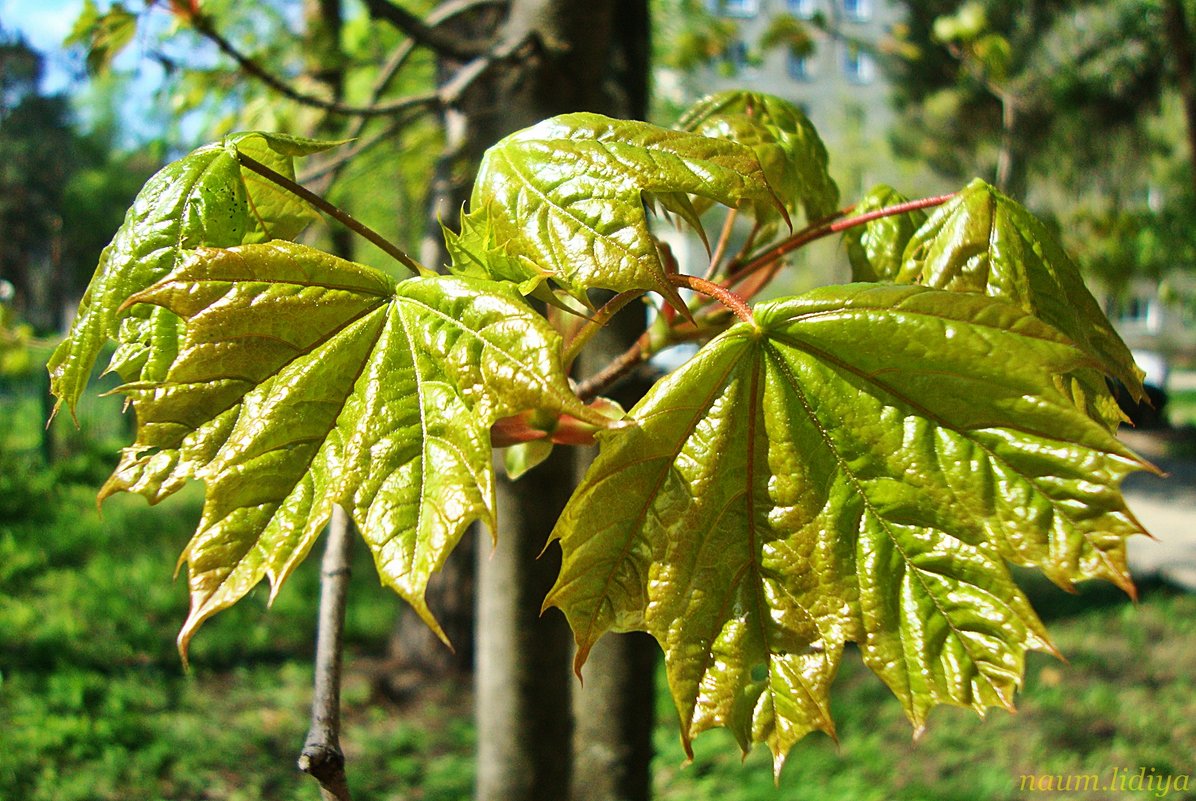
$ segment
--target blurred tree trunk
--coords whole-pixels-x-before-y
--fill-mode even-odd
[[[562,615],[554,610],[540,617],[540,604],[558,573],[559,551],[554,547],[537,559],[573,486],[575,454],[559,448],[550,458],[516,483],[499,480],[499,542],[493,553],[483,552],[479,559],[477,694],[479,751],[476,797],[482,801],[535,801],[570,798],[573,769],[569,743],[573,742],[572,687],[572,638]],[[504,134],[561,112],[588,110],[611,114],[642,113],[628,104],[646,99],[647,1],[596,0],[583,4],[567,0],[514,0],[499,42],[531,44],[528,54],[499,73],[499,83],[488,110]],[[584,704],[587,717],[593,704],[605,707],[595,714],[610,715],[609,699]],[[632,47],[620,46],[625,35],[635,41]]]
[[[1190,172],[1193,184],[1196,188],[1196,47],[1193,42],[1192,31],[1182,0],[1164,0],[1164,30],[1174,61],[1177,83],[1184,110],[1191,163]]]

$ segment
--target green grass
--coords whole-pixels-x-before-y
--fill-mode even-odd
[[[1168,396],[1167,411],[1168,418],[1172,425],[1177,427],[1184,426],[1196,426],[1196,389],[1173,390]]]
[[[94,483],[71,483],[27,457],[9,457],[0,463],[0,799],[18,801],[106,801],[110,799],[318,799],[315,784],[292,768],[307,726],[318,559],[299,568],[267,614],[262,591],[209,622],[192,643],[193,672],[183,675],[174,647],[174,635],[186,611],[185,586],[169,575],[197,517],[199,498],[193,487],[155,510],[136,498],[114,498],[99,517],[94,508]],[[850,651],[832,693],[840,744],[815,734],[796,745],[776,787],[767,753],[759,746],[741,762],[737,746],[723,731],[697,738],[694,763],[685,766],[671,703],[660,695],[655,785],[664,801],[851,800],[885,799],[1152,798],[1152,793],[1026,794],[1018,788],[1021,774],[1108,773],[1114,768],[1180,775],[1196,773],[1196,597],[1148,587],[1136,607],[1110,586],[1096,585],[1073,597],[1031,580],[1032,596],[1069,663],[1032,655],[1016,716],[994,711],[985,722],[968,710],[938,708],[925,735],[916,741],[896,701]],[[472,790],[474,736],[468,689],[447,684],[424,692],[419,703],[401,709],[377,694],[373,674],[399,603],[373,580],[368,555],[359,548],[349,622],[344,744],[356,799],[469,799]],[[1172,791],[1167,798],[1193,798],[1196,794]]]

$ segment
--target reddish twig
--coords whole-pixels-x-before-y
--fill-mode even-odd
[[[817,223],[802,230],[748,262],[741,268],[725,283],[727,287],[733,286],[760,270],[770,267],[787,254],[811,242],[821,238],[876,219],[940,205],[954,197],[955,193],[919,199],[879,209],[849,218]]]
[[[754,319],[751,309],[741,297],[724,286],[717,284],[705,279],[685,274],[670,274],[667,279],[675,286],[686,288],[715,299],[725,307],[731,311],[744,322],[754,325]]]

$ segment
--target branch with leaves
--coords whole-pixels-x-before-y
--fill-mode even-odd
[[[1134,592],[1125,562],[1125,540],[1141,530],[1118,490],[1127,473],[1151,468],[1114,437],[1120,416],[1106,383],[1114,378],[1140,397],[1141,373],[1049,230],[1020,205],[979,180],[950,196],[910,201],[880,186],[843,213],[818,134],[798,109],[773,97],[739,91],[702,100],[675,130],[588,114],[561,115],[509,136],[487,152],[459,230],[445,232],[452,274],[418,273],[401,281],[293,241],[311,216],[301,197],[344,219],[294,185],[292,161],[329,145],[270,134],[241,134],[195,151],[153,178],[106,253],[70,334],[49,364],[58,404],[74,408],[105,340],[118,341],[111,365],[138,417],[138,433],[100,494],[132,490],[156,503],[196,477],[207,486],[203,516],[185,554],[192,607],[178,639],[182,654],[202,623],[267,578],[274,594],[310,550],[336,506],[349,511],[382,577],[443,638],[423,596],[428,582],[474,520],[502,536],[494,505],[493,448],[510,448],[523,470],[558,445],[597,442],[601,450],[554,528],[564,567],[544,606],[561,608],[576,635],[578,670],[606,631],[646,631],[660,642],[685,744],[710,727],[727,726],[744,749],[765,742],[779,771],[791,746],[810,731],[835,732],[827,700],[843,650],[852,641],[920,730],[934,705],[1011,708],[1029,650],[1056,653],[1048,634],[1011,574],[1010,564],[1037,568],[1061,587],[1099,577]],[[752,299],[802,244],[842,231],[857,282],[754,304]],[[565,369],[618,310],[647,298],[659,311],[638,344],[578,388]],[[600,394],[621,375],[681,341],[698,343],[698,352],[626,412]],[[692,229],[700,239],[719,210],[710,262],[688,273],[659,239],[653,216]],[[733,216],[751,227],[745,242],[736,243]],[[594,310],[598,289],[615,297]]]

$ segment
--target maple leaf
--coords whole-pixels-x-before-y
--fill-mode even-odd
[[[586,292],[597,287],[617,291],[640,289],[658,291],[678,308],[685,308],[667,277],[649,230],[645,200],[652,199],[701,228],[687,196],[694,195],[733,207],[742,201],[778,205],[778,201],[753,150],[739,143],[661,128],[642,122],[614,120],[597,114],[579,113],[557,116],[505,138],[485,153],[460,234],[449,236],[456,269],[484,272],[494,279],[517,282],[526,295],[548,279],[575,298],[588,304]]]
[[[525,409],[545,409],[606,426],[610,422],[573,396],[560,363],[560,339],[512,288],[474,279],[437,276],[394,282],[379,272],[291,242],[275,242],[224,249],[200,249],[189,254],[175,271],[126,302],[159,306],[184,321],[176,356],[163,380],[129,382],[120,388],[139,414],[139,435],[101,494],[133,489],[155,500],[196,476],[207,485],[199,529],[181,557],[188,570],[192,609],[179,637],[181,651],[204,619],[236,602],[265,577],[274,593],[308,552],[337,504],[346,505],[373,554],[380,575],[443,637],[423,598],[425,586],[474,519],[494,527],[490,427],[497,419]]]
[[[1005,564],[1036,566],[1059,585],[1100,576],[1132,589],[1125,561],[1125,538],[1141,530],[1120,498],[1119,481],[1145,465],[1061,392],[1052,376],[1092,362],[1065,335],[1013,306],[978,294],[857,283],[764,304],[755,310],[755,324],[739,323],[714,340],[631,409],[632,426],[600,435],[601,450],[553,532],[563,551],[563,571],[544,605],[563,609],[576,635],[578,669],[603,631],[644,630],[664,648],[669,682],[680,715],[684,742],[712,726],[728,726],[746,751],[754,741],[769,744],[778,772],[792,743],[814,729],[833,734],[827,695],[845,642],[858,642],[865,661],[891,688],[917,728],[934,704],[1011,707],[1028,650],[1053,650],[1042,625]]]
[[[1113,430],[1125,419],[1107,386],[1103,373],[1121,382],[1135,399],[1144,399],[1143,374],[1084,283],[1078,268],[1047,228],[1025,208],[978,178],[936,211],[908,242],[900,271],[895,281],[957,291],[978,292],[1010,302],[1060,330],[1095,361],[1059,377],[1060,384],[1078,406]]]
[[[800,206],[810,222],[835,212],[839,200],[839,189],[829,174],[827,151],[814,126],[797,106],[778,97],[758,92],[731,90],[702,98],[687,110],[678,123],[680,129],[749,146],[756,154],[769,181],[789,213],[794,214]],[[759,207],[756,215],[766,217],[767,207]]]
[[[218,143],[205,145],[158,171],[142,188],[113,239],[104,250],[66,338],[53,353],[48,365],[57,411],[64,403],[73,411],[104,343],[115,338],[119,344],[108,368],[126,379],[162,377],[172,361],[178,336],[177,317],[146,305],[120,314],[125,299],[158,281],[175,268],[186,250],[202,246],[231,246],[264,239],[294,237],[311,221],[312,213],[293,196],[283,197],[278,187],[241,168],[237,152],[245,152],[288,177],[294,177],[292,158],[318,152],[337,143],[249,131],[230,135]]]

